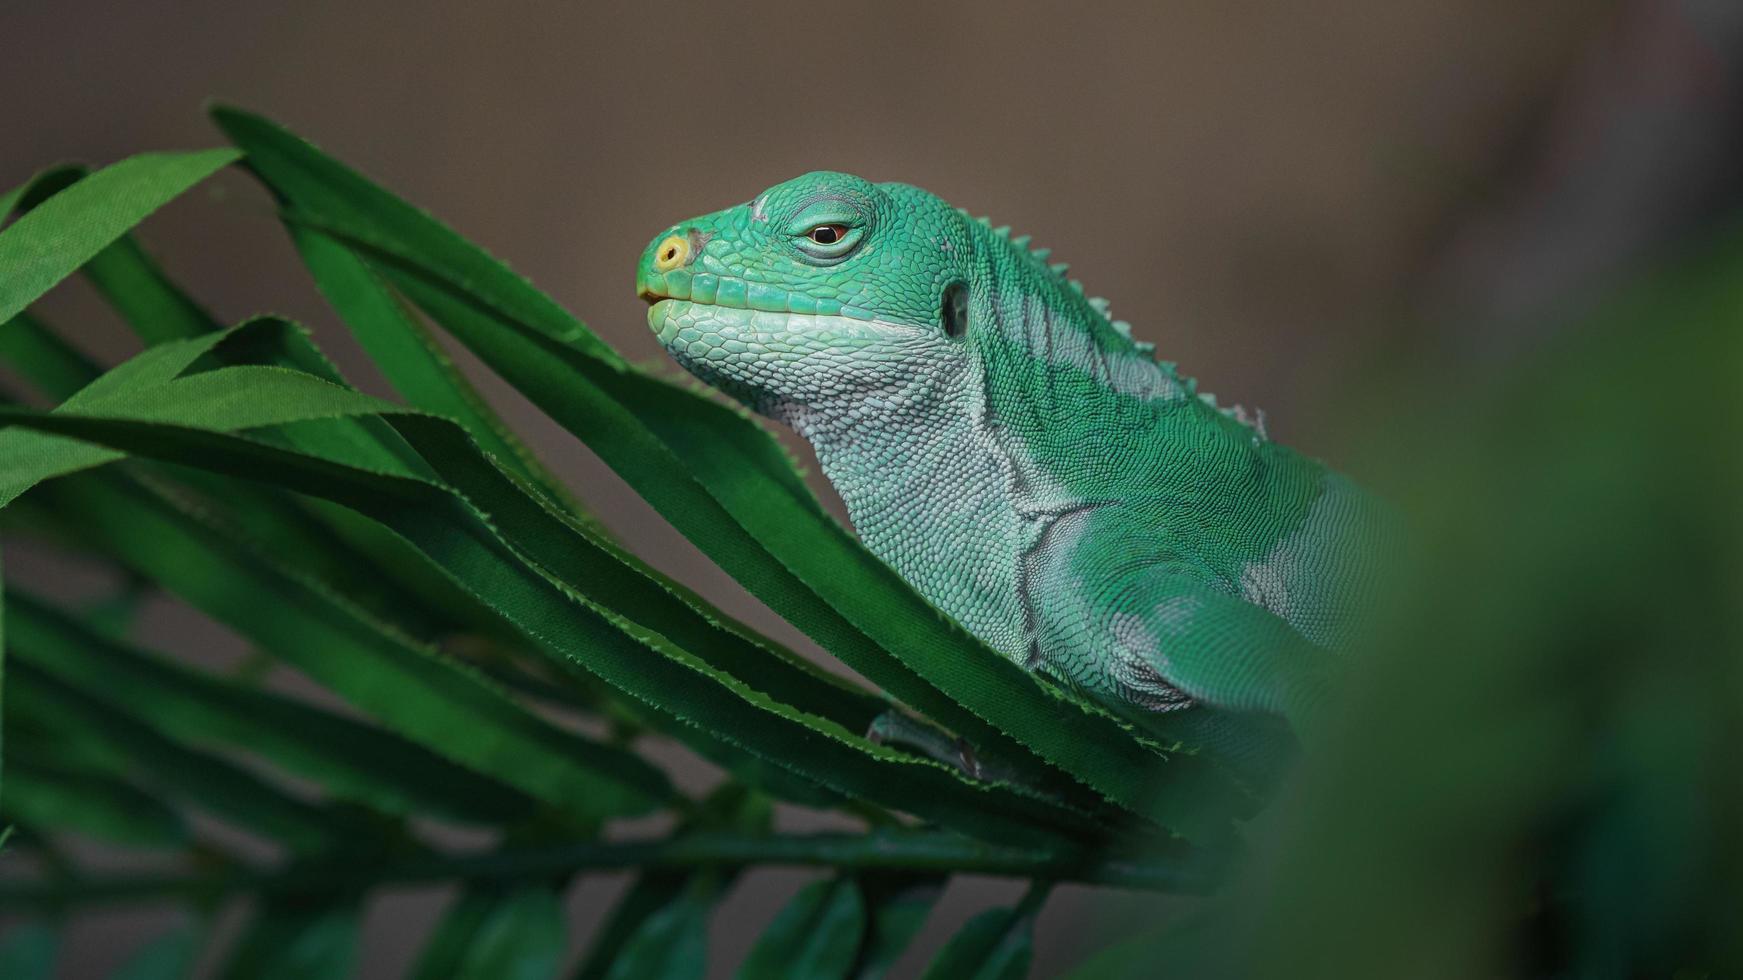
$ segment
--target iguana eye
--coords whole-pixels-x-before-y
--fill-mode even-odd
[[[846,260],[865,241],[866,227],[852,220],[842,220],[847,216],[833,213],[824,213],[812,218],[802,219],[789,229],[794,238],[794,244],[804,260],[816,265],[829,265]]]
[[[809,230],[807,237],[814,243],[827,246],[837,244],[846,236],[848,229],[847,225],[836,223],[818,225]]]

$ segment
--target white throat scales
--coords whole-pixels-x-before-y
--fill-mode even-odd
[[[1032,656],[1033,623],[1024,592],[1024,566],[1058,515],[1083,507],[1026,456],[987,412],[981,364],[965,357],[945,373],[932,375],[897,398],[843,399],[802,407],[786,406],[777,416],[811,443],[826,477],[840,491],[860,540],[922,593],[992,647],[1021,664]]]

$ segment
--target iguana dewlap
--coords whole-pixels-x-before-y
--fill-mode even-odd
[[[1104,699],[1160,711],[1190,703],[1291,714],[1304,707],[1326,653],[1349,629],[1359,541],[1375,523],[1370,498],[1322,464],[1274,443],[1240,410],[1222,410],[1143,344],[1039,250],[915,187],[819,171],[775,186],[748,203],[679,223],[654,238],[638,265],[637,284],[660,342],[689,372],[809,439],[864,543],[931,601],[1005,656]]]

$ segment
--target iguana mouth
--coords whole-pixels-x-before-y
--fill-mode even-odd
[[[637,295],[651,306],[663,300],[682,300],[697,304],[765,312],[846,317],[866,321],[877,319],[872,311],[825,298],[815,298],[804,293],[739,278],[675,269],[664,273],[648,271],[638,278]]]

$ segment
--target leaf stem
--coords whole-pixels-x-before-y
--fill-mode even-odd
[[[950,872],[1090,883],[1131,889],[1181,893],[1204,893],[1215,883],[1214,867],[1203,857],[1188,854],[1157,858],[1120,858],[988,844],[943,831],[884,829],[862,834],[832,833],[776,835],[700,832],[651,841],[579,842],[468,854],[432,856],[380,864],[297,862],[277,868],[242,867],[201,873],[122,873],[64,877],[50,881],[0,881],[0,910],[100,903],[124,903],[176,897],[211,900],[242,892],[267,894],[359,891],[381,886],[405,886],[450,881],[509,881],[594,870],[643,869],[743,868],[756,865],[823,866],[846,869]]]

